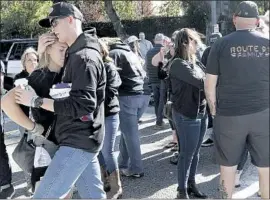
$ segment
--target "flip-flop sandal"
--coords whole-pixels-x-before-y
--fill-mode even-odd
[[[169,143],[164,147],[167,148],[172,148],[176,146],[178,144],[175,142],[171,142]]]
[[[176,145],[171,148],[172,153],[173,152],[178,151],[179,147],[177,143]]]

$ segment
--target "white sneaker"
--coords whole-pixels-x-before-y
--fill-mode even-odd
[[[241,182],[240,179],[243,171],[241,170],[237,170],[235,177],[235,188],[239,188],[241,186]]]

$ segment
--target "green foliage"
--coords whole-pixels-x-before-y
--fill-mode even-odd
[[[29,37],[33,36],[34,37],[42,32],[46,31],[38,25],[38,21],[43,17],[47,16],[49,9],[53,2],[49,1],[39,1],[31,0],[33,1],[27,0],[29,1],[1,1],[1,32],[2,38],[18,37]]]
[[[126,0],[128,1],[113,1],[113,6],[121,20],[132,19],[136,20],[138,17],[136,10],[137,10],[136,5],[136,1]]]
[[[167,1],[160,7],[159,11],[159,15],[163,16],[172,17],[179,16],[181,12],[182,2],[177,0],[170,0],[172,1]]]
[[[211,10],[209,2],[205,1],[183,1],[182,6],[184,10],[185,16],[187,17],[189,26],[195,28],[199,30],[205,30],[206,23],[209,21],[210,17]]]

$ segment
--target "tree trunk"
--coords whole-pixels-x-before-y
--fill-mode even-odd
[[[112,1],[113,0],[105,0],[105,9],[108,16],[113,24],[113,26],[116,32],[118,37],[123,41],[126,39],[127,39],[128,36],[124,28],[118,15],[113,6]]]
[[[52,0],[53,4],[61,2],[67,2],[67,0]]]

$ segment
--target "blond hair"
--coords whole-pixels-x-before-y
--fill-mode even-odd
[[[26,69],[25,66],[26,56],[31,53],[33,53],[38,59],[38,54],[36,50],[32,47],[28,47],[23,53],[21,57],[21,62],[24,69]]]
[[[46,50],[39,55],[39,68],[47,68],[49,66],[50,62],[50,56],[47,51],[49,46],[47,46]]]
[[[113,62],[113,59],[110,57],[109,56],[108,40],[103,38],[102,38],[98,39],[98,40],[101,50],[102,57],[104,62]]]

